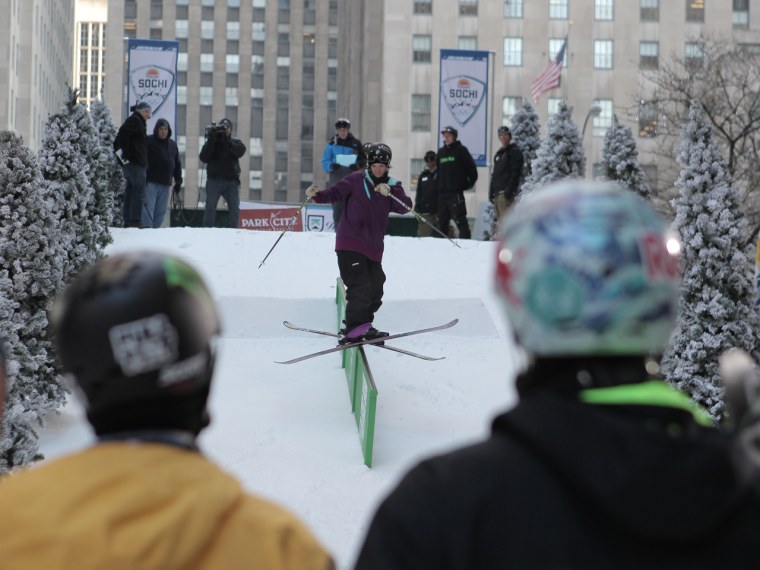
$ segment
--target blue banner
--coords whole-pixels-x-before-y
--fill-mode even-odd
[[[487,154],[488,120],[487,116],[489,69],[488,62],[489,52],[483,51],[440,49],[440,55],[439,126],[439,146],[444,145],[440,131],[447,126],[452,126],[458,130],[458,138],[469,150],[477,166],[487,166]]]
[[[129,38],[128,43],[127,102],[127,116],[132,106],[139,102],[144,101],[151,105],[152,115],[147,126],[147,133],[152,134],[155,123],[160,118],[167,119],[176,135],[176,107],[177,95],[176,82],[179,45],[178,41],[135,39]]]

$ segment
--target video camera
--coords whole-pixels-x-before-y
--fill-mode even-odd
[[[220,141],[225,139],[227,135],[226,130],[226,123],[212,123],[205,127],[205,138],[216,141]]]

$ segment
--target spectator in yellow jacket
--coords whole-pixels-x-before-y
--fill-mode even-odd
[[[108,256],[81,274],[58,303],[52,318],[60,362],[83,397],[88,419],[99,441],[92,447],[0,480],[0,502],[3,506],[0,529],[0,565],[4,570],[29,569],[158,569],[165,570],[258,569],[327,570],[335,567],[330,557],[300,520],[279,506],[245,492],[240,483],[207,458],[197,448],[196,437],[209,422],[206,406],[214,368],[214,338],[221,332],[217,310],[197,271],[176,257],[145,251]]]

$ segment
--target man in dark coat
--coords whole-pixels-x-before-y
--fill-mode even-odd
[[[498,135],[501,145],[494,157],[493,170],[489,190],[489,200],[496,208],[498,219],[502,218],[507,209],[511,206],[518,194],[521,173],[523,165],[523,154],[517,145],[513,142],[510,129],[505,125],[498,128]]]
[[[143,227],[141,217],[143,206],[146,183],[147,155],[147,121],[151,115],[151,108],[149,104],[143,101],[132,107],[132,113],[121,126],[113,143],[114,149],[121,163],[126,183],[123,206],[124,227]]]
[[[677,312],[680,280],[674,245],[666,223],[647,202],[613,185],[571,181],[540,189],[523,198],[505,217],[495,264],[495,287],[516,340],[528,353],[528,367],[517,378],[518,404],[494,420],[488,440],[423,461],[411,470],[378,508],[356,562],[357,570],[627,569],[757,568],[756,535],[760,526],[760,497],[753,481],[737,459],[738,439],[734,434],[711,427],[708,414],[684,394],[656,377],[659,371],[656,356],[665,350]]]
[[[206,134],[206,139],[200,153],[199,160],[207,165],[206,199],[203,220],[203,227],[214,227],[216,209],[220,197],[224,198],[228,207],[228,228],[238,228],[240,205],[240,172],[239,159],[246,152],[246,147],[239,139],[232,137],[232,122],[225,118],[220,121],[216,128]]]
[[[144,227],[158,228],[162,226],[167,211],[170,192],[173,184],[175,193],[179,193],[182,182],[182,168],[177,145],[171,138],[172,132],[169,122],[161,117],[156,123],[153,134],[148,137],[148,156],[147,183],[145,195],[145,207],[142,213],[142,222]]]
[[[418,177],[415,196],[414,210],[423,218],[435,227],[436,221],[436,215],[438,203],[437,176],[437,156],[435,151],[430,150],[424,155],[424,159],[426,166]],[[432,229],[430,225],[418,220],[418,226],[417,237],[429,237],[432,233]]]
[[[458,229],[459,237],[463,239],[470,239],[471,235],[464,196],[463,192],[472,188],[477,180],[478,174],[476,165],[468,149],[458,139],[458,130],[448,125],[441,132],[444,138],[444,145],[438,151],[438,199],[437,220],[438,228],[444,235],[448,235],[449,223],[453,219]]]

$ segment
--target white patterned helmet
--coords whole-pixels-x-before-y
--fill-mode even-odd
[[[654,208],[638,196],[611,183],[592,183],[576,180],[559,182],[535,190],[522,198],[502,221],[495,272],[497,294],[502,299],[517,342],[534,355],[551,357],[585,355],[660,355],[667,345],[677,312],[680,278],[677,254],[681,246]]]

